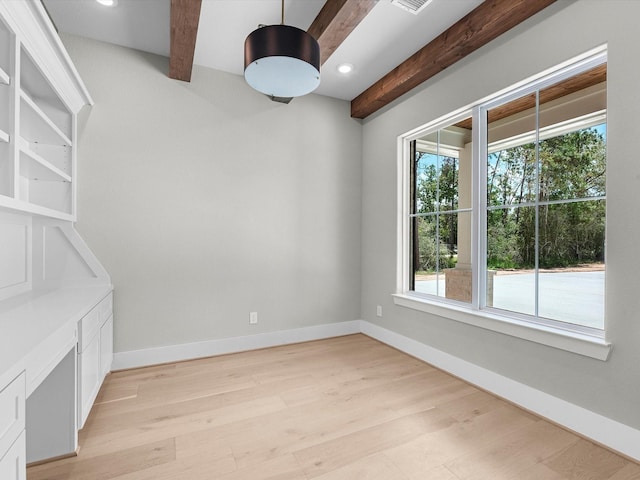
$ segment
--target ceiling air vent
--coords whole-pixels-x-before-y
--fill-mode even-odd
[[[432,0],[391,0],[391,3],[397,6],[402,9],[407,11],[415,15],[416,15],[426,7],[426,6],[432,2]]]

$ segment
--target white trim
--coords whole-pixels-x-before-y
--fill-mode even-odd
[[[141,367],[179,361],[265,348],[360,333],[360,320],[353,320],[287,330],[235,337],[168,346],[156,347],[146,349],[114,353],[113,370]]]
[[[365,321],[360,321],[362,333],[430,364],[530,411],[574,432],[633,459],[640,461],[640,431],[628,426],[513,380],[384,328]]]
[[[409,162],[405,161],[411,154],[410,141],[398,136],[397,145],[397,190],[398,194],[397,201],[397,242],[396,263],[400,267],[396,269],[396,284],[399,292],[403,292],[409,289],[408,276],[409,278],[408,269],[410,260],[408,243],[409,235],[409,217],[406,213],[410,211],[408,190],[410,181],[409,168]]]
[[[393,298],[394,304],[457,321],[485,329],[552,347],[604,361],[608,359],[612,346],[602,338],[572,331],[565,331],[545,325],[539,325],[527,320],[520,321],[512,316],[504,317],[485,310],[474,310],[466,306],[448,303],[443,300],[433,301],[420,297],[406,294],[394,294]]]

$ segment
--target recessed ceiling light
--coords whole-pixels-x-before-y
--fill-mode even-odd
[[[338,72],[345,75],[350,73],[353,71],[353,67],[354,68],[352,64],[345,63],[341,64],[337,67]]]
[[[113,7],[117,6],[118,0],[95,0],[100,4],[104,6]]]

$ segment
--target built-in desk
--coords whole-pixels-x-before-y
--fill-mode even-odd
[[[84,422],[111,362],[112,354],[111,280],[108,274],[75,229],[77,176],[78,112],[93,101],[71,61],[42,3],[38,1],[0,1],[0,480],[26,480],[25,463],[73,453],[77,447],[77,430]]]
[[[97,331],[92,333],[85,331],[87,342],[95,337],[99,345],[109,344],[109,338],[100,340],[100,326],[109,325],[110,318],[100,318],[110,314],[112,286],[96,286],[92,287],[57,289],[52,291],[30,292],[0,302],[0,407],[0,447],[8,450],[0,450],[0,478],[22,479],[24,464],[72,453],[77,449],[77,432],[79,423],[82,389],[82,358],[78,343],[86,317],[91,320],[85,324]],[[15,476],[8,470],[15,461],[5,460],[5,455],[14,455],[20,460],[20,451],[13,446],[23,441],[24,434],[20,429],[20,423],[26,426],[26,457]],[[97,375],[98,389],[107,368],[98,360]],[[98,354],[98,359],[110,359],[109,355]],[[88,385],[89,390],[97,392],[95,385]],[[19,403],[26,398],[26,406]]]

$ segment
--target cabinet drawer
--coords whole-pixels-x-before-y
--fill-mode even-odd
[[[103,323],[112,316],[113,310],[113,297],[111,293],[101,301],[98,307],[100,311],[101,324]]]
[[[25,381],[25,374],[22,373],[8,385],[0,391],[0,458],[5,453],[18,437],[25,427],[25,392],[26,388]],[[0,475],[0,478],[12,478]]]
[[[78,337],[78,349],[81,353],[91,341],[95,335],[99,332],[101,326],[111,317],[113,308],[112,298],[112,294],[109,294],[85,316],[78,323],[79,330]]]
[[[25,434],[23,431],[18,438],[4,455],[5,456],[0,455],[0,478],[3,480],[26,480],[26,449]]]
[[[78,324],[79,329],[78,336],[78,348],[81,353],[91,341],[92,339],[100,329],[100,311],[97,305],[86,315],[82,318]]]

